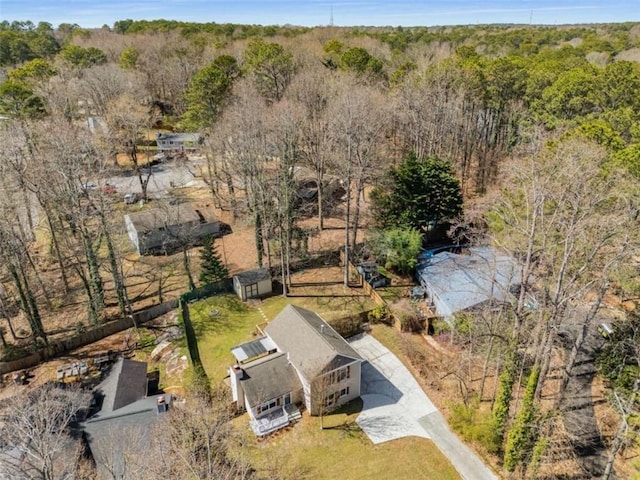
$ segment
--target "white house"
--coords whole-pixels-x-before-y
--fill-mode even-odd
[[[156,143],[159,151],[164,152],[195,152],[202,142],[202,136],[197,133],[170,133],[160,132],[156,134]]]
[[[312,416],[325,413],[360,396],[361,368],[362,359],[340,335],[316,313],[297,306],[288,305],[264,328],[265,337],[236,346],[232,350],[237,363],[229,369],[233,399],[239,408],[247,411],[251,419],[251,427],[258,436],[266,435],[289,424],[293,415],[298,415],[296,405],[303,404]]]

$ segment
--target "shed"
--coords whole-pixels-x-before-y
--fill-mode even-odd
[[[465,310],[489,301],[505,302],[512,299],[511,291],[521,283],[521,267],[514,258],[491,247],[470,247],[461,253],[454,253],[446,250],[435,254],[428,254],[421,256],[417,270],[417,276],[436,312],[440,316],[449,319],[457,312]]]
[[[210,206],[199,206],[193,203],[185,203],[186,204],[171,205],[161,208],[152,209],[125,215],[125,223],[129,238],[137,252],[141,255],[169,252],[184,245],[193,246],[202,244],[205,237],[210,236],[215,237],[221,235],[221,225]]]
[[[246,301],[247,299],[263,297],[272,293],[272,280],[271,275],[268,269],[263,267],[258,269],[242,272],[233,276],[233,282],[234,290],[243,301]]]

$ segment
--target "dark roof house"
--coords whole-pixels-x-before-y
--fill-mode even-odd
[[[156,253],[163,253],[174,250],[186,243],[189,246],[200,245],[206,236],[219,236],[221,232],[221,224],[217,219],[212,208],[206,205],[200,206],[193,203],[186,203],[175,205],[168,205],[162,208],[150,209],[125,215],[125,223],[129,238],[137,252],[141,255]]]
[[[105,378],[94,390],[94,397],[99,410],[85,421],[83,425],[84,433],[101,478],[126,478],[127,464],[126,458],[129,454],[142,452],[150,437],[151,429],[159,414],[166,412],[173,401],[172,395],[163,393],[147,396],[147,363],[125,359],[121,357],[113,366]]]

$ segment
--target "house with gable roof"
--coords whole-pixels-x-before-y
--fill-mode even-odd
[[[173,396],[169,393],[148,392],[147,363],[127,359],[120,357],[111,368],[103,380],[94,390],[94,399],[97,412],[89,417],[83,424],[83,432],[96,465],[99,478],[127,478],[127,464],[126,457],[133,454],[142,455],[145,448],[149,443],[153,425],[160,415],[168,411],[173,403]]]
[[[288,305],[265,328],[263,337],[234,347],[232,351],[237,363],[230,368],[230,380],[233,399],[239,409],[247,411],[251,419],[250,424],[256,435],[263,436],[286,426],[299,415],[296,405],[304,405],[311,415],[318,415],[332,410],[360,396],[361,369],[362,359],[350,345],[327,323],[316,313],[298,306]]]

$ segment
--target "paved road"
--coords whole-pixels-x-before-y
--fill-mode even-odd
[[[190,186],[195,182],[202,183],[201,179],[195,177],[200,172],[201,159],[190,159],[185,161],[179,160],[171,160],[152,166],[152,173],[148,186],[148,192],[153,193],[164,192],[174,187]],[[123,194],[130,192],[140,192],[140,184],[138,178],[132,170],[124,174],[118,175],[106,179],[106,183],[114,185],[117,189],[119,194]]]
[[[442,452],[447,457],[464,480],[494,480],[498,478],[480,459],[473,451],[462,442],[449,428],[444,418],[426,395],[415,379],[397,357],[370,335],[362,335],[351,340],[351,345],[366,361],[363,365],[361,395],[364,404],[362,412],[356,421],[374,444],[409,436],[418,436],[431,439]]]

